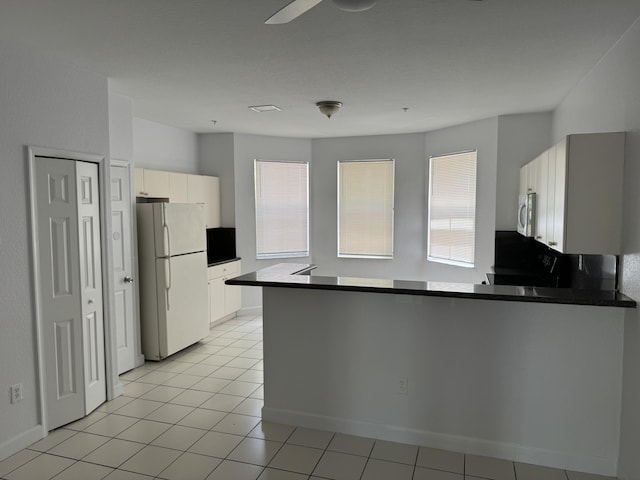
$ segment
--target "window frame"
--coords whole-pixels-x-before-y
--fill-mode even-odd
[[[475,268],[476,260],[477,226],[477,181],[478,153],[477,149],[471,149],[469,150],[459,151],[445,154],[433,155],[428,158],[427,199],[427,242],[426,249],[427,261],[437,263],[466,268]],[[433,182],[433,160],[460,155],[470,154],[475,153],[475,183],[473,241],[473,257],[472,262],[468,262],[435,256],[430,255],[431,239],[432,192]]]
[[[254,185],[255,229],[256,260],[295,258],[301,258],[310,257],[310,162],[303,160],[269,160],[254,158]],[[259,217],[258,175],[258,167],[259,163],[270,164],[300,164],[306,166],[306,180],[305,184],[306,192],[306,252],[300,252],[259,253]]]
[[[380,159],[341,160],[337,160],[337,213],[336,218],[337,222],[337,258],[367,259],[386,260],[392,260],[394,256],[395,240],[394,236],[395,228],[395,158],[382,158]],[[391,225],[390,229],[391,255],[362,254],[349,254],[341,253],[340,247],[341,230],[340,232],[341,192],[341,164],[346,163],[379,163],[382,162],[391,162],[391,174],[392,178],[391,187]]]

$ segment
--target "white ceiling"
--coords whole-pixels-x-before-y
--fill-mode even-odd
[[[310,138],[425,131],[502,114],[551,110],[640,16],[640,0],[379,0],[374,9],[359,13],[345,13],[326,0],[288,25],[263,25],[264,20],[290,0],[2,0],[0,4],[0,43],[23,44],[110,77],[112,90],[134,98],[134,115],[198,132],[235,132]],[[330,120],[320,114],[314,104],[321,99],[343,101],[343,109]],[[274,103],[282,112],[254,113],[247,106]]]

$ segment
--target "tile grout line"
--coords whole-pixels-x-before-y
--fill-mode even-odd
[[[249,408],[249,413],[240,413],[234,411],[249,399],[264,403],[264,398],[251,397],[259,390],[264,388],[264,377],[262,383],[250,382],[237,379],[250,372],[265,372],[254,367],[260,363],[264,369],[264,357],[258,358],[242,355],[250,355],[250,351],[263,350],[263,342],[254,339],[263,331],[261,327],[254,323],[260,316],[258,315],[249,320],[237,322],[233,326],[225,322],[229,328],[217,331],[215,326],[203,342],[184,354],[185,356],[192,353],[203,355],[200,360],[184,362],[179,358],[169,359],[168,363],[161,365],[156,365],[152,368],[147,367],[149,362],[142,365],[143,373],[131,380],[122,379],[124,384],[135,383],[152,387],[148,390],[136,396],[122,395],[130,400],[113,411],[98,410],[103,416],[83,426],[82,430],[75,430],[66,426],[60,427],[70,433],[69,437],[49,447],[44,451],[34,450],[29,447],[24,448],[36,455],[26,462],[12,469],[8,475],[44,455],[49,455],[60,458],[71,460],[71,464],[56,474],[58,476],[79,462],[109,468],[112,472],[117,470],[125,472],[140,473],[120,468],[122,466],[146,447],[156,447],[178,452],[178,456],[172,461],[158,474],[149,478],[160,479],[163,472],[187,453],[214,458],[220,462],[208,475],[216,471],[224,462],[233,462],[260,468],[257,478],[264,475],[265,471],[270,468],[271,463],[286,445],[306,446],[289,442],[297,429],[306,427],[294,427],[264,466],[242,460],[235,460],[230,458],[245,440],[252,439],[267,442],[273,442],[268,437],[258,438],[249,436],[262,421],[260,416],[256,417]],[[118,467],[83,460],[111,441],[109,440],[121,440],[134,443],[141,446],[140,450],[123,460]],[[188,451],[199,441],[210,432],[236,436],[241,439],[223,458]],[[99,436],[106,439],[105,443],[89,451],[81,458],[68,457],[63,455],[49,452],[63,443],[75,437],[80,433]],[[175,426],[182,426],[189,429],[197,430],[202,434],[185,449],[152,445],[155,441]],[[153,422],[167,426],[166,430],[146,442],[118,438],[119,435],[136,425],[140,424],[142,420]],[[221,423],[233,415],[257,419],[259,423],[246,433],[240,434],[213,430]],[[87,432],[92,426],[104,419],[106,424],[108,418],[114,415],[135,420],[131,425],[115,434]],[[196,410],[204,410],[224,415],[207,429],[178,424]],[[321,452],[310,473],[305,475],[309,478],[313,476],[323,458],[330,452],[359,457],[366,458],[362,472],[359,478],[363,478],[368,464],[373,459],[372,454],[379,439],[374,439],[368,455],[364,457],[345,452],[330,450],[330,446],[339,432],[330,432],[331,437]],[[159,409],[168,405],[172,405],[190,410],[190,412],[171,422],[154,420],[147,418]],[[159,405],[142,417],[138,416],[125,415],[117,412],[136,400],[158,403]],[[227,408],[228,411],[202,407],[202,405],[212,400],[219,395],[223,395],[240,399],[237,405]],[[187,405],[171,402],[177,397],[188,392],[200,392],[211,396],[197,405]],[[229,382],[218,391],[199,390],[191,387],[202,380],[210,378]],[[246,395],[224,393],[220,392],[235,382],[258,385],[255,389]],[[156,390],[161,391],[163,386],[181,391],[165,400],[160,400],[142,397]],[[173,379],[178,378],[182,375],[191,375],[200,379],[188,387],[178,387],[165,384]],[[223,368],[233,368],[243,372],[234,378],[223,378],[212,376]],[[216,367],[211,373],[205,376],[184,372],[198,365]],[[161,383],[147,383],[138,379],[155,372],[167,378]],[[215,356],[225,357],[230,359],[221,365],[212,365],[204,362]],[[174,362],[182,363],[190,365],[185,369],[177,372],[168,370]],[[421,446],[416,445],[417,449],[413,464],[412,477],[416,475]],[[234,348],[243,349],[242,353],[235,355],[226,355],[219,353],[228,348]],[[254,342],[252,347],[234,347],[233,344],[241,341]],[[249,367],[230,366],[229,363],[242,359],[244,364],[253,363]],[[467,455],[463,454],[463,478],[467,477]],[[221,348],[213,353],[198,350],[207,346]],[[518,480],[516,462],[512,462],[514,479]],[[224,342],[231,340],[227,345],[215,345],[216,338]],[[570,478],[567,471],[563,470],[563,476],[566,480]],[[274,468],[282,471],[301,474],[290,470]],[[392,463],[407,465],[403,463],[386,460]],[[250,335],[254,337],[250,340],[244,338]],[[183,368],[176,363],[173,368]],[[439,470],[443,472],[454,473],[447,470]],[[1,478],[7,477],[6,472]],[[256,326],[249,326],[252,322]],[[231,334],[231,338],[224,336]],[[168,369],[162,371],[163,366]],[[255,345],[260,345],[259,350]],[[244,328],[238,332],[238,328]],[[236,319],[230,321],[236,322]]]
[[[129,441],[133,443],[137,443],[141,445],[150,446],[155,446],[150,444],[166,432],[166,431],[160,434],[149,442],[147,443],[139,442],[128,440],[120,439],[116,436],[137,424],[142,420],[147,418],[146,416],[142,418],[136,417],[132,417],[124,415],[118,415],[123,417],[132,418],[136,418],[136,422],[131,425],[120,432],[113,436],[105,434],[99,434],[85,431],[99,421],[117,413],[116,413],[118,409],[113,412],[106,412],[100,411],[105,414],[104,416],[91,423],[87,425],[81,430],[74,430],[70,428],[64,429],[73,433],[67,438],[53,445],[47,450],[43,452],[36,450],[32,450],[27,447],[25,449],[33,452],[38,454],[35,457],[11,470],[11,471],[7,473],[11,473],[21,467],[41,456],[45,454],[58,457],[59,458],[64,458],[70,460],[74,462],[66,468],[56,474],[58,475],[67,469],[79,462],[102,466],[109,468],[114,469],[114,467],[94,462],[84,461],[82,460],[95,451],[103,446],[111,440],[118,440]],[[50,451],[70,439],[78,435],[80,433],[85,433],[89,435],[94,435],[109,439],[105,443],[86,453],[83,457],[79,459],[58,454],[50,453]],[[125,463],[139,452],[136,452],[125,460],[117,467],[115,467],[116,471],[117,469],[124,470],[118,467]],[[212,426],[212,428],[226,418],[229,414],[234,412],[220,412],[226,415],[218,422]],[[180,456],[189,450],[170,449],[172,450],[181,452]],[[156,422],[158,423],[162,423],[173,426],[177,426],[177,423],[173,424],[169,422]],[[157,402],[159,403],[163,403],[163,405],[170,404],[170,400],[166,402]],[[138,397],[127,397],[133,399],[132,401],[142,398]],[[156,409],[146,415],[149,415],[158,409]],[[189,448],[199,440],[198,438]],[[158,386],[163,385],[160,384],[150,390],[150,391]],[[199,438],[203,438],[202,437],[207,434],[205,433]],[[155,371],[158,369],[154,369],[149,372]],[[188,415],[183,416],[179,421]],[[250,415],[244,415],[244,416],[253,417]],[[171,449],[167,447],[160,447],[163,448]],[[243,397],[246,399],[251,397]],[[192,427],[185,427],[186,428],[194,428]],[[147,394],[146,392],[141,395]],[[242,415],[244,414],[236,414],[237,415]],[[214,458],[220,458],[218,457],[211,457]],[[123,405],[121,408],[127,405]],[[157,407],[161,409],[161,406]],[[190,407],[195,409],[196,407]],[[206,431],[212,431],[211,429]],[[145,448],[143,447],[140,451]],[[259,359],[256,363],[260,361]],[[223,431],[219,433],[224,433]],[[249,438],[245,436],[244,438]],[[79,420],[82,421],[82,419]]]
[[[185,450],[172,449],[168,447],[159,447],[162,448],[167,448],[176,451],[180,451],[181,453],[177,458],[163,469],[160,473],[154,477],[156,478],[160,478],[159,475],[160,475],[174,463],[183,455],[186,453],[198,454],[194,452],[189,452],[189,449]],[[201,436],[194,442],[189,446],[189,448],[193,447],[196,443],[206,435],[206,433],[213,431],[212,429],[222,421],[226,418],[227,418],[230,413],[233,413],[231,412],[220,412],[225,414],[226,415],[217,422]],[[230,453],[223,459],[221,459],[221,462],[210,472],[209,472],[208,476],[212,474],[228,457],[228,455],[232,452],[228,452]],[[163,435],[166,431],[157,436],[152,441],[145,445],[150,446],[155,446],[150,443],[154,441],[158,438]],[[180,421],[182,420],[191,413],[198,407],[190,407],[194,409],[193,411],[188,414],[180,418],[179,422]],[[220,457],[211,456],[207,455],[202,455],[212,458],[220,459]],[[173,378],[183,372],[178,372],[177,374],[170,378]],[[174,426],[181,426],[176,423],[170,425]],[[157,409],[147,414],[150,415],[157,410]],[[170,403],[170,401],[166,401],[168,402],[164,402],[165,405]],[[131,471],[129,470],[128,470],[117,468],[124,471]],[[164,423],[169,424],[168,422],[157,422],[160,423]],[[223,433],[227,434],[229,433],[221,432],[215,432],[218,433]],[[247,436],[243,436],[243,439],[248,438]],[[261,475],[264,470],[264,467],[260,474]],[[184,426],[187,428],[195,428],[193,427],[188,427]],[[121,464],[122,465],[127,462],[126,461]],[[204,400],[206,401],[202,403],[204,403],[209,400]],[[141,397],[135,397],[139,399]],[[250,397],[244,397],[246,399]],[[130,459],[131,458],[136,455],[134,454]],[[232,451],[235,450],[236,446]],[[244,462],[238,462],[241,463],[246,463]],[[139,473],[137,472],[132,472],[135,473]],[[213,395],[217,395],[217,393]],[[158,407],[158,409],[160,408],[162,407]],[[154,420],[150,420],[148,421],[152,421]],[[253,429],[249,432],[253,431]],[[146,417],[143,418],[146,419]],[[215,354],[210,354],[213,355]],[[173,360],[176,361],[178,360]],[[162,385],[164,384],[159,384]],[[175,387],[178,388],[180,387]],[[188,389],[183,389],[186,390]],[[149,392],[144,392],[147,393]],[[141,420],[143,419],[138,419]],[[202,429],[197,429],[200,430]],[[241,435],[236,435],[239,436]],[[240,443],[242,442],[241,440]]]

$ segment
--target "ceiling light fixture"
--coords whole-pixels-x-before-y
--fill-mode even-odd
[[[256,112],[281,111],[282,110],[278,107],[274,105],[257,105],[255,106],[249,106],[250,109]]]
[[[339,9],[350,12],[359,12],[367,10],[371,8],[376,4],[376,0],[333,0],[334,3]]]
[[[321,113],[325,115],[330,119],[341,107],[343,105],[342,102],[336,101],[321,101],[316,103],[316,105],[319,109]]]

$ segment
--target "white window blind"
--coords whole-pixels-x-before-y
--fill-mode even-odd
[[[476,181],[476,167],[477,151],[466,152],[430,158],[429,179],[428,234],[428,259],[468,267],[474,266],[475,243]]]
[[[394,160],[372,160],[368,161],[338,161],[338,257],[392,258],[393,254],[394,164]]]
[[[286,162],[255,160],[256,235],[256,246],[257,258],[277,258],[309,256],[308,226],[309,222],[308,193],[308,162]]]

